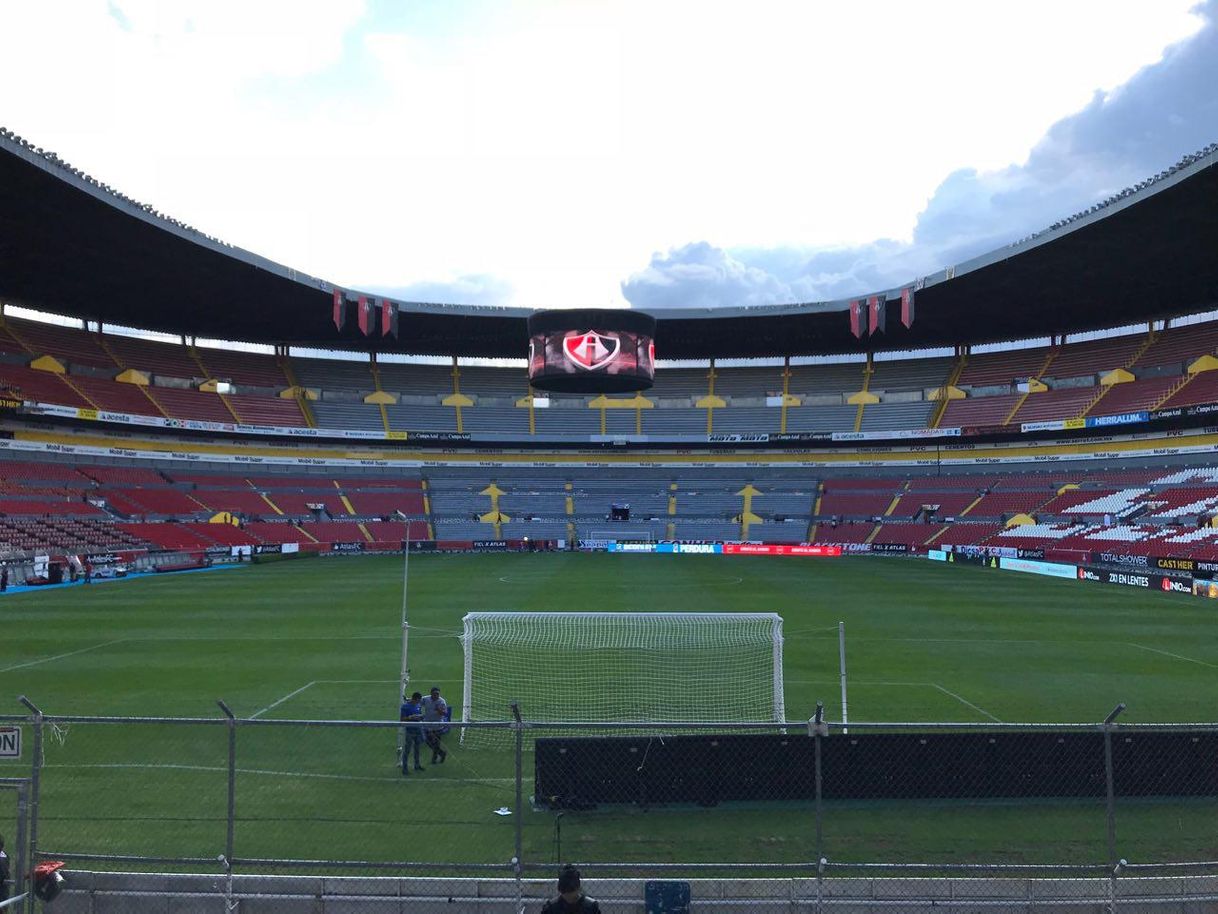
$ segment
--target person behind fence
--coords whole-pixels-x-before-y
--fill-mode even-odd
[[[0,834],[0,902],[9,899],[10,862],[4,847],[4,838]]]
[[[599,903],[582,892],[580,872],[569,864],[562,868],[557,881],[558,897],[548,902],[542,910],[542,914],[600,914]]]
[[[441,740],[448,714],[448,705],[441,695],[439,687],[433,685],[428,696],[422,698],[421,704],[423,716],[425,737],[432,752],[431,764],[442,763],[446,760],[447,754],[442,745]]]
[[[404,738],[401,760],[402,774],[406,775],[409,771],[409,760],[413,753],[414,771],[423,771],[420,761],[420,748],[424,741],[424,736],[422,728],[423,713],[421,705],[422,694],[416,690],[408,699],[404,699],[400,709],[400,720],[403,724]]]

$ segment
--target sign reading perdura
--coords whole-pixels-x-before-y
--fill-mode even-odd
[[[651,387],[654,379],[655,350],[654,346],[655,318],[637,311],[609,309],[573,309],[535,312],[528,319],[529,346],[528,357],[529,380],[532,386],[541,390],[582,393],[618,393],[643,390]]]

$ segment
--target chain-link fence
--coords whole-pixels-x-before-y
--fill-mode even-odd
[[[509,911],[551,892],[560,862],[575,861],[605,910],[680,910],[646,906],[648,897],[678,899],[689,886],[702,910],[783,905],[795,910],[951,907],[1038,910],[1061,906],[1167,905],[1218,899],[1218,866],[1187,861],[1218,861],[1218,725],[1121,725],[1114,720],[1080,725],[748,723],[530,723],[524,708],[519,722],[453,724],[444,730],[411,729],[396,722],[237,719],[223,705],[214,719],[51,717],[32,707],[28,717],[6,719],[25,737],[25,761],[7,763],[0,774],[29,789],[21,852],[31,860],[64,859],[75,872],[68,895],[90,912],[146,909],[104,905],[109,892],[156,899],[171,891],[197,897],[200,911],[229,910],[243,898],[282,896],[287,912],[297,895],[317,901],[298,910],[341,910],[346,896],[382,897],[394,912],[448,897],[463,910]],[[505,738],[460,740],[462,729],[498,729]],[[166,889],[168,872],[190,881]]]

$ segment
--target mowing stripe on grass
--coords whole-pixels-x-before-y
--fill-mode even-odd
[[[933,688],[950,697],[997,723],[1003,723],[1000,719],[979,706],[937,683],[929,682],[883,681],[850,680],[848,684],[860,686],[897,687],[924,687]],[[786,683],[801,685],[837,685],[841,680],[817,680],[787,679]]]
[[[59,660],[74,656],[91,651],[126,642],[132,639],[123,638],[110,641],[69,652],[9,666],[0,669],[0,673],[5,673]]]
[[[164,763],[99,763],[95,764],[55,764],[43,765],[44,769],[78,769],[167,770],[220,773],[227,773],[227,766],[210,766]],[[401,777],[386,777],[259,769],[237,768],[236,772],[242,774],[364,782],[403,782]],[[515,778],[444,778],[427,781],[431,785],[465,786],[471,784],[515,784]]]

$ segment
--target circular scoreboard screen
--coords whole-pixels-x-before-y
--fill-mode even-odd
[[[652,386],[654,379],[654,345],[655,319],[648,315],[628,310],[594,309],[539,311],[528,318],[529,346],[529,379],[533,387],[546,391],[581,393],[612,393],[644,390]]]

